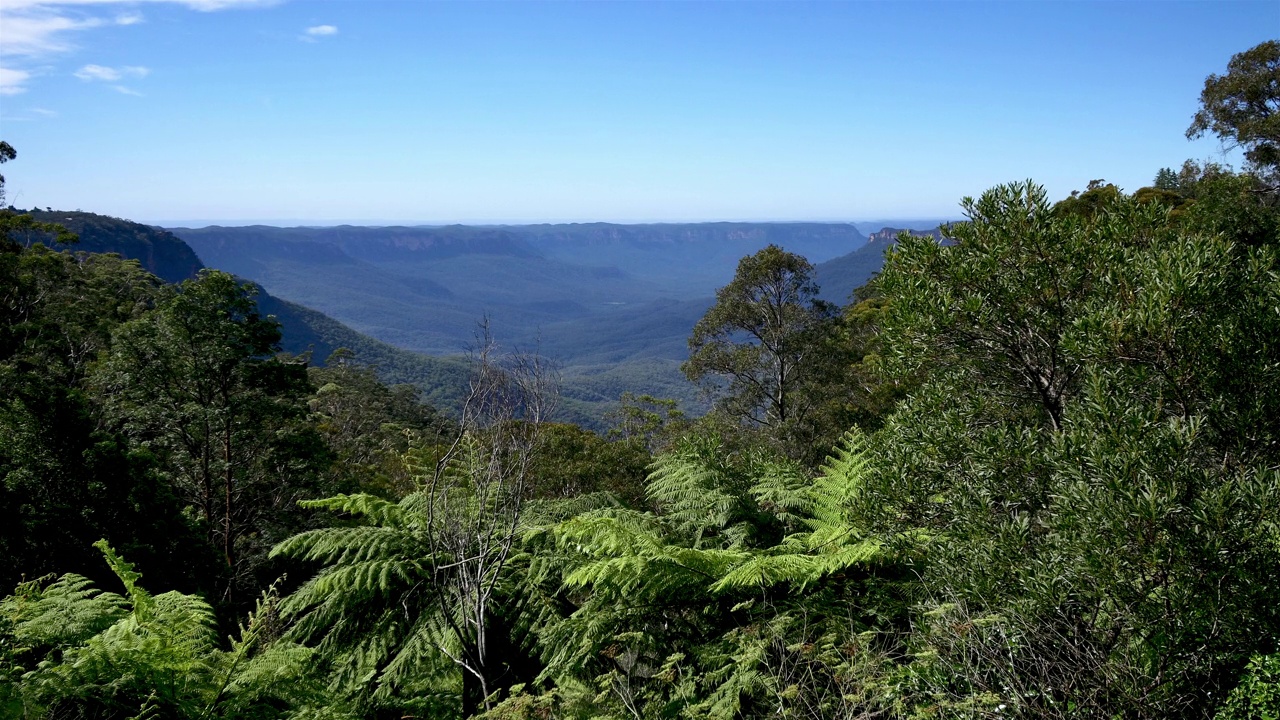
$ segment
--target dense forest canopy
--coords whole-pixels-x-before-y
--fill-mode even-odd
[[[169,284],[119,256],[78,251],[64,227],[12,210],[0,211],[0,387],[0,580],[12,592],[0,602],[0,713],[13,718],[914,718],[1259,718],[1280,716],[1280,168],[1274,119],[1280,96],[1280,44],[1269,42],[1235,56],[1225,76],[1210,76],[1188,134],[1212,132],[1245,149],[1246,171],[1195,162],[1155,170],[1152,185],[1129,193],[1100,179],[1056,203],[1033,180],[1000,185],[961,202],[967,220],[889,243],[883,270],[839,307],[823,300],[811,263],[772,244],[745,258],[690,336],[686,374],[706,391],[712,412],[690,419],[671,400],[627,393],[604,435],[553,421],[558,377],[540,356],[501,349],[483,328],[455,407],[432,407],[415,387],[385,385],[357,353],[339,349],[322,368],[280,351],[280,324],[258,307],[255,287],[215,269]],[[0,162],[18,157],[0,142]]]

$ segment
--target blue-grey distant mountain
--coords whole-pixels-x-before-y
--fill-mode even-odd
[[[173,228],[173,232],[189,243],[206,263],[257,281],[274,295],[310,307],[394,346],[435,354],[455,354],[471,344],[477,319],[487,317],[496,337],[509,344],[532,348],[561,362],[567,385],[566,399],[573,403],[612,401],[626,389],[695,401],[694,390],[679,373],[692,327],[711,304],[715,290],[732,279],[738,260],[772,243],[818,261],[839,257],[866,244],[864,235],[848,223],[712,223],[628,225],[587,223],[475,227],[239,227]]]
[[[432,353],[455,353],[470,342],[476,318],[485,314],[498,334],[530,345],[543,336],[568,366],[603,353],[603,336],[596,328],[629,335],[639,357],[654,356],[646,341],[666,346],[685,339],[694,322],[676,329],[667,321],[671,335],[656,336],[649,320],[649,304],[661,300],[685,301],[711,297],[716,288],[732,278],[738,259],[772,243],[819,260],[836,257],[865,244],[865,239],[852,225],[812,223],[716,223],[625,225],[590,223],[580,224],[477,227],[294,228],[244,227],[174,228],[174,232],[192,245],[205,262],[260,282],[274,294],[317,309],[365,333],[401,347]],[[662,353],[673,360],[684,351]]]
[[[719,223],[619,225],[605,223],[476,227],[221,227],[161,229],[88,213],[39,213],[40,219],[61,222],[83,237],[78,250],[119,253],[139,260],[147,269],[173,283],[193,276],[207,264],[260,284],[259,306],[281,322],[287,351],[308,352],[320,363],[335,347],[350,347],[365,361],[377,365],[386,381],[418,383],[439,406],[448,407],[465,380],[466,367],[458,356],[473,343],[477,321],[486,317],[501,344],[535,349],[559,361],[564,378],[563,418],[594,425],[625,390],[679,398],[694,412],[700,407],[695,391],[679,373],[692,327],[712,304],[715,290],[732,279],[738,260],[771,243],[814,260],[825,298],[840,303],[877,271],[898,230],[887,227],[868,239],[848,223]]]
[[[866,284],[883,267],[885,252],[896,244],[898,236],[904,231],[917,236],[931,236],[941,241],[942,235],[938,228],[915,230],[901,228],[886,227],[870,234],[866,245],[844,256],[816,264],[815,273],[824,300],[842,305],[850,302],[853,291]]]
[[[935,226],[927,228],[899,227],[885,227],[868,235],[868,242],[896,242],[898,236],[905,232],[912,236],[919,237],[932,237],[936,240],[940,241],[944,238],[941,226]]]
[[[473,343],[477,321],[487,316],[496,337],[505,345],[534,349],[559,361],[564,378],[562,418],[594,426],[625,390],[679,398],[691,412],[701,408],[694,389],[679,372],[691,328],[712,304],[714,291],[732,278],[738,259],[772,243],[815,260],[826,297],[838,302],[879,268],[887,241],[878,237],[870,246],[855,226],[838,223],[715,223],[634,225],[591,224],[504,226],[274,228],[265,226],[162,229],[89,213],[40,212],[38,219],[62,223],[82,236],[77,251],[120,253],[171,283],[195,276],[203,266],[217,267],[260,285],[259,308],[281,321],[286,351],[307,352],[319,363],[336,347],[351,347],[363,361],[376,365],[385,381],[419,384],[433,402],[448,409],[464,383],[467,367],[458,355]]]
[[[274,296],[260,288],[256,299],[261,313],[274,316],[281,325],[283,350],[295,354],[309,354],[320,365],[336,348],[343,347],[352,350],[361,361],[376,367],[384,381],[391,383],[408,383],[420,386],[428,400],[446,409],[461,393],[467,377],[467,364],[459,358],[436,358],[404,350],[362,334],[321,313]],[[142,267],[167,282],[176,283],[196,276],[205,266],[186,243],[166,230],[112,217],[83,212],[45,211],[32,210],[31,214],[38,220],[60,224],[79,235],[80,241],[63,249],[76,252],[114,253],[138,261]],[[235,272],[241,277],[249,279],[248,274]]]
[[[529,243],[550,257],[579,264],[616,267],[634,277],[654,283],[675,297],[704,297],[732,279],[738,260],[772,243],[817,263],[840,256],[862,246],[867,241],[855,226],[844,223],[718,223],[624,225],[602,223],[513,226],[509,229],[528,239]]]
[[[858,230],[869,236],[880,229],[907,230],[915,233],[930,232],[942,226],[955,221],[954,219],[888,219],[884,220],[861,221],[853,223]]]

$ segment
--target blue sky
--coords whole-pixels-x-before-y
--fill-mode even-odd
[[[762,220],[852,220],[956,216],[959,199],[1001,182],[1033,177],[1058,198],[1100,177],[1132,190],[1149,183],[1157,169],[1191,158],[1236,161],[1213,138],[1189,143],[1184,136],[1206,74],[1224,71],[1230,56],[1280,34],[1278,2],[786,2],[263,2],[251,0],[152,0],[148,2],[0,0],[0,134],[20,155],[4,168],[10,203],[88,210],[149,222],[451,222]]]

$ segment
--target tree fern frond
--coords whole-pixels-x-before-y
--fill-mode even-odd
[[[871,468],[868,445],[865,436],[856,430],[850,430],[842,438],[824,464],[821,473],[815,480],[810,491],[811,505],[810,511],[812,518],[810,525],[816,531],[826,528],[836,528],[845,526],[849,506],[863,486],[865,477]]]
[[[786,582],[795,583],[802,587],[816,578],[816,572],[819,566],[816,558],[810,555],[757,555],[737,565],[722,576],[709,587],[713,593],[722,593],[730,591],[766,587]]]
[[[585,515],[600,510],[621,509],[622,505],[616,496],[608,492],[592,492],[570,497],[538,500],[528,502],[522,514],[522,529],[525,536],[548,530],[551,526],[574,517]]]
[[[356,526],[315,529],[297,534],[279,543],[271,552],[271,557],[284,556],[326,564],[341,564],[367,561],[373,559],[415,555],[425,552],[419,539],[398,529],[378,526]]]
[[[312,671],[316,653],[313,649],[290,643],[274,643],[263,651],[255,655],[236,669],[225,689],[224,710],[239,711],[250,708],[257,704],[266,702],[287,707],[301,707],[322,698],[320,685],[316,683]]]
[[[296,615],[311,606],[323,603],[330,599],[339,600],[346,604],[366,603],[377,598],[384,598],[422,580],[425,570],[415,564],[407,563],[395,558],[364,561],[342,566],[331,566],[315,576],[283,602],[282,611],[287,615]]]
[[[15,594],[0,600],[0,614],[12,624],[15,639],[20,646],[62,646],[81,642],[110,626],[127,614],[127,601],[118,594],[100,591],[84,576],[69,574],[40,588],[40,581],[31,581],[19,587]]]
[[[684,438],[671,450],[655,458],[647,487],[648,495],[663,511],[678,530],[698,536],[708,529],[718,529],[729,525],[749,483],[740,469],[727,462],[721,451],[722,444],[719,437],[702,437]]]
[[[137,584],[142,575],[135,571],[133,565],[122,558],[108,545],[104,538],[94,543],[94,547],[100,550],[112,570],[124,585],[133,605],[132,611],[135,616],[143,620],[148,619],[152,612],[154,601],[151,596]]]
[[[299,503],[303,508],[322,509],[337,513],[342,513],[365,518],[377,525],[389,527],[400,527],[406,518],[405,508],[398,503],[370,494],[341,494],[331,497],[312,500],[306,500]]]
[[[755,480],[750,489],[751,496],[762,509],[774,515],[788,527],[795,527],[812,511],[813,501],[810,482],[795,464],[770,461],[759,464]]]

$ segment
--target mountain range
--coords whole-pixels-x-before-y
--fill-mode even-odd
[[[37,219],[61,223],[80,235],[79,251],[118,253],[138,260],[146,268],[171,283],[192,277],[204,266],[226,270],[259,286],[259,307],[282,322],[283,348],[321,363],[335,347],[352,348],[360,359],[377,367],[386,381],[418,384],[432,402],[446,409],[456,399],[467,373],[463,353],[473,344],[478,322],[485,319],[501,346],[534,350],[557,361],[563,378],[561,411],[565,419],[595,427],[624,390],[676,398],[692,413],[706,407],[679,371],[692,327],[714,302],[714,291],[732,278],[738,259],[772,243],[811,259],[824,298],[840,304],[879,269],[897,231],[888,227],[868,238],[848,223],[717,223],[622,225],[603,223],[550,225],[407,227],[220,227],[163,229],[90,213],[34,212]]]

